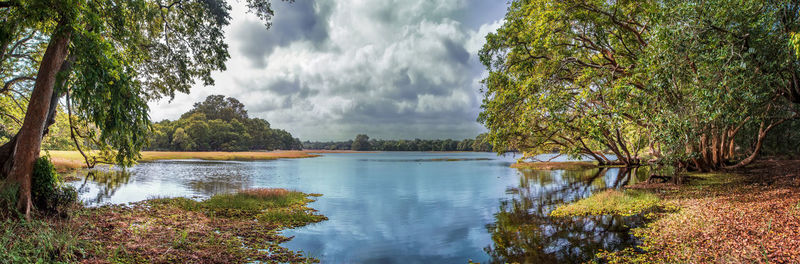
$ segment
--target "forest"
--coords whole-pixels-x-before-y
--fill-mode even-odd
[[[153,124],[150,143],[145,149],[152,150],[200,151],[234,151],[257,150],[299,150],[303,148],[299,140],[284,130],[271,128],[269,122],[263,119],[249,117],[244,105],[236,99],[219,95],[210,95],[202,102],[195,103],[194,108],[182,115],[179,119],[174,121],[164,120]]]
[[[461,140],[445,139],[425,140],[421,139],[405,140],[392,140],[370,139],[368,135],[362,134],[358,134],[353,140],[343,141],[316,142],[306,141],[302,143],[303,149],[318,150],[343,150],[366,151],[467,151],[492,152],[492,145],[484,141],[485,134],[478,135],[475,139],[467,139]]]

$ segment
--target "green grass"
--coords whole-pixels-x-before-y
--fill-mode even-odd
[[[655,195],[646,191],[636,190],[628,190],[620,191],[612,189],[596,193],[589,197],[570,204],[560,206],[551,212],[549,216],[557,217],[613,214],[627,216],[638,214],[661,205],[661,200]]]
[[[310,194],[282,189],[251,189],[235,193],[215,195],[203,201],[197,201],[186,198],[158,198],[149,200],[151,204],[173,205],[188,211],[204,212],[212,216],[243,218],[251,218],[288,227],[294,227],[325,220],[324,216],[316,214],[314,210],[305,205],[312,201],[309,197],[320,196],[316,194]]]
[[[85,249],[89,247],[88,241],[81,240],[70,228],[62,226],[55,226],[40,220],[11,220],[7,219],[0,222],[0,232],[2,232],[2,236],[0,236],[0,256],[3,256],[0,262],[7,263],[60,263],[77,261],[85,253]]]

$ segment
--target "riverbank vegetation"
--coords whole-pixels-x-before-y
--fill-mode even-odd
[[[795,46],[800,26],[797,3],[793,1],[512,1],[502,26],[488,37],[479,57],[490,73],[484,80],[485,94],[480,119],[489,129],[488,138],[498,152],[515,148],[529,156],[556,151],[566,154],[589,156],[602,165],[616,162],[629,166],[651,163],[669,164],[686,170],[709,171],[739,168],[753,162],[767,146],[774,147],[771,151],[795,152],[797,143],[785,144],[786,139],[795,139],[800,98],[800,61]]]
[[[307,194],[281,189],[251,189],[232,194],[219,195],[200,201],[184,198],[157,198],[126,205],[111,205],[94,208],[74,207],[67,218],[55,217],[42,217],[32,220],[4,220],[0,225],[0,232],[5,233],[0,240],[0,251],[7,261],[25,263],[88,262],[92,263],[191,262],[202,263],[207,262],[242,263],[256,261],[271,263],[282,263],[315,262],[316,260],[284,248],[279,244],[291,239],[280,235],[280,230],[325,220],[326,218],[305,205],[312,201]]]

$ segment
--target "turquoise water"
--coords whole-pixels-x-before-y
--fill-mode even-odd
[[[483,153],[380,152],[328,154],[315,158],[248,162],[183,160],[142,163],[124,172],[96,172],[73,184],[80,189],[81,199],[90,205],[132,202],[154,197],[170,197],[181,196],[201,198],[245,188],[264,187],[285,188],[324,195],[311,205],[330,220],[283,232],[295,238],[284,245],[290,249],[301,250],[325,263],[429,263],[504,262],[565,263],[590,260],[598,249],[614,250],[634,243],[627,230],[638,219],[607,217],[552,219],[545,215],[559,204],[589,196],[594,191],[636,182],[639,177],[618,169],[571,171],[540,171],[511,169],[509,165],[514,162],[514,157]]]

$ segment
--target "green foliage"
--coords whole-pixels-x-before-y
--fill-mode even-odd
[[[46,155],[37,159],[34,165],[31,190],[32,198],[37,208],[43,209],[47,208],[47,201],[52,197],[56,196],[57,190],[61,182],[59,176],[50,160]]]
[[[800,26],[797,3],[789,1],[605,1],[599,0],[585,1],[521,0],[512,2],[503,25],[494,33],[488,35],[479,56],[490,74],[484,79],[485,95],[479,120],[489,128],[488,140],[496,146],[495,150],[518,149],[528,156],[555,151],[573,156],[588,155],[603,163],[613,161],[606,153],[613,153],[619,161],[633,166],[646,158],[690,169],[711,170],[736,167],[750,162],[759,152],[768,133],[787,120],[797,117],[795,103],[800,102],[799,86],[800,64],[790,43]]]
[[[637,163],[647,134],[636,130],[640,106],[627,99],[643,84],[636,73],[637,61],[645,46],[642,34],[649,27],[647,13],[652,8],[649,1],[564,1],[537,0],[533,1],[512,1],[503,26],[486,37],[487,42],[480,52],[481,61],[489,70],[489,76],[482,81],[487,86],[479,120],[490,129],[487,139],[495,146],[495,151],[520,150],[531,156],[556,150],[574,156],[584,154],[594,156],[601,164],[611,161],[598,151],[609,150],[625,163]]]
[[[479,135],[476,139],[465,139],[460,141],[451,139],[445,139],[425,140],[421,139],[407,140],[382,140],[370,139],[367,143],[369,147],[361,150],[384,151],[481,151],[488,152],[492,150],[492,146],[490,143],[483,141],[483,137]],[[353,150],[354,140],[337,142],[313,142],[307,141],[302,144],[304,149],[335,150]],[[364,145],[362,142],[360,145]]]
[[[66,94],[71,114],[88,128],[87,134],[80,137],[92,138],[91,147],[112,156],[110,162],[129,165],[138,157],[138,152],[147,144],[150,127],[147,101],[173,96],[177,92],[187,92],[199,80],[205,85],[213,85],[212,72],[225,69],[225,61],[230,57],[224,39],[224,28],[229,24],[231,7],[226,0],[215,1],[197,0],[168,2],[149,0],[18,0],[4,2],[2,27],[0,25],[0,79],[10,84],[10,89],[0,90],[0,112],[10,114],[1,116],[0,141],[15,132],[24,108],[19,102],[28,95],[44,50],[55,36],[63,36],[69,40],[67,64],[57,76],[55,91],[58,99]],[[268,25],[273,13],[269,0],[248,0],[245,5]],[[56,142],[56,147],[64,146],[62,141]]]
[[[369,137],[364,134],[360,134],[355,137],[355,139],[351,146],[351,150],[358,151],[363,151],[370,150],[371,148],[369,141]]]
[[[152,139],[148,148],[155,150],[200,151],[231,151],[288,149],[302,149],[300,141],[284,130],[271,128],[268,121],[258,118],[249,118],[243,104],[234,98],[226,98],[220,95],[210,95],[204,102],[196,103],[193,109],[182,115],[180,119],[175,121],[164,120],[153,125]]]
[[[79,239],[79,236],[67,228],[54,226],[39,220],[21,220],[5,219],[0,224],[0,256],[3,256],[2,263],[67,263],[79,261],[86,252],[86,249],[90,246],[88,241]]]
[[[71,205],[75,204],[78,200],[77,192],[74,187],[67,185],[63,185],[60,178],[48,156],[44,156],[37,159],[34,165],[34,170],[32,180],[32,186],[31,191],[34,204],[39,211],[45,213],[59,213],[66,209]]]

